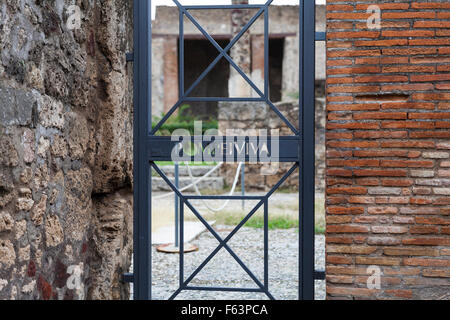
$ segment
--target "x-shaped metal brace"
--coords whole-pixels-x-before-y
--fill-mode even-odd
[[[227,53],[240,39],[248,30],[260,16],[264,13],[266,21],[265,26],[265,40],[268,41],[268,17],[269,19],[268,8],[273,1],[274,0],[269,0],[263,5],[261,5],[258,11],[228,45],[223,49],[213,38],[196,20],[185,7],[180,4],[178,0],[173,0],[180,10],[180,46],[182,46],[181,42],[184,41],[183,17],[186,16],[219,52],[219,54],[190,87],[187,91],[184,91],[184,74],[181,75],[180,84],[180,98],[174,105],[152,130],[150,134],[154,135],[168,119],[181,105],[181,104],[189,99],[189,95],[217,64],[223,56],[233,67],[255,91],[260,97],[259,99],[242,98],[236,99],[240,101],[247,100],[262,101],[268,104],[269,106],[293,132],[296,136],[298,134],[298,130],[280,111],[270,100],[267,92],[263,93],[232,59]],[[179,63],[184,63],[182,58]],[[266,60],[266,70],[268,64]],[[264,46],[268,46],[267,42]]]
[[[218,241],[219,245],[200,265],[185,281],[184,278],[184,241],[182,236],[180,242],[180,286],[168,300],[172,300],[183,290],[210,290],[215,288],[201,287],[194,287],[188,286],[193,279],[222,248],[225,248],[236,261],[252,279],[256,283],[259,288],[216,288],[221,291],[261,292],[266,294],[270,299],[274,299],[268,288],[268,233],[267,229],[268,217],[268,200],[273,193],[281,186],[298,167],[298,163],[295,163],[291,168],[269,192],[265,196],[252,198],[260,201],[257,204],[237,226],[233,230],[224,240],[218,234],[193,206],[190,202],[188,198],[196,198],[183,195],[179,190],[161,170],[154,162],[149,162],[155,170],[176,194],[182,202],[180,207],[181,211],[180,232],[183,236],[183,228],[184,206],[185,204],[205,226]],[[264,244],[265,248],[264,257],[264,285],[259,280],[250,270],[227,244],[232,237],[239,231],[262,205],[264,205]],[[219,197],[219,199],[236,199],[236,197]]]

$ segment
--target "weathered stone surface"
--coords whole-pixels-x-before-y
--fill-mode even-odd
[[[35,225],[41,225],[43,221],[43,218],[45,214],[47,206],[47,199],[48,199],[47,195],[42,195],[41,199],[33,208],[31,215],[31,219]]]
[[[34,204],[34,202],[32,199],[26,198],[18,198],[16,204],[16,210],[19,211],[30,211]]]
[[[46,157],[46,154],[50,146],[50,142],[48,138],[44,137],[40,137],[38,145],[38,149],[37,152],[40,157]]]
[[[245,32],[238,42],[230,49],[230,56],[240,69],[247,75],[251,73],[251,36],[250,32]],[[251,96],[253,90],[250,86],[234,67],[230,66],[229,91],[230,97],[247,97]],[[239,32],[244,28],[251,18],[250,10],[232,10],[230,19],[231,25],[231,32],[232,38],[236,37]],[[232,4],[248,4],[248,0],[232,0]]]
[[[14,197],[16,192],[15,193],[14,187],[11,176],[11,174],[5,172],[0,169],[0,208],[4,207],[12,201]]]
[[[23,187],[25,188],[20,188],[18,189],[19,193],[20,196],[30,199],[32,198],[32,192],[30,188],[29,188]]]
[[[46,245],[49,247],[54,247],[60,244],[61,244],[64,239],[64,232],[58,217],[56,215],[54,216],[50,216],[46,218],[45,227]]]
[[[50,175],[48,167],[45,163],[41,165],[34,170],[34,175],[32,183],[33,190],[37,191],[38,190],[47,188],[48,184],[50,180]]]
[[[32,169],[30,167],[25,167],[21,173],[19,178],[20,182],[24,184],[28,184],[30,182],[32,175]]]
[[[14,225],[14,221],[9,213],[4,212],[0,212],[0,233],[3,232],[11,231],[12,230]]]
[[[102,254],[107,254],[106,262],[117,259],[117,268],[102,267],[110,277],[108,284],[101,287],[107,293],[109,284],[114,294],[98,295],[106,298],[127,298],[128,293],[118,276],[127,270],[130,258],[131,229],[124,226],[115,236],[125,242],[112,252],[90,250],[94,231],[101,238],[103,233],[109,234],[108,228],[99,228],[93,199],[99,198],[98,193],[105,197],[120,192],[124,198],[131,196],[132,163],[132,65],[126,63],[124,53],[132,50],[132,2],[126,0],[54,1],[9,0],[0,6],[0,221],[1,242],[5,245],[0,258],[9,266],[0,268],[0,277],[6,281],[0,290],[0,299],[85,299],[91,283],[101,283],[102,273],[89,273],[91,261],[103,260]],[[80,5],[82,19],[80,28],[68,29],[67,22],[70,15],[69,5]],[[71,290],[63,280],[71,275],[73,266],[79,268],[81,286]]]
[[[5,88],[0,85],[0,124],[4,126],[26,126],[32,124],[32,116],[33,110],[36,106],[36,102],[35,98],[32,93],[22,90],[11,88]]]
[[[8,240],[0,240],[0,265],[5,268],[7,269],[14,265],[15,260],[16,256],[13,244]]]
[[[267,104],[259,102],[231,103],[233,102],[224,102],[220,104],[219,113],[219,120],[239,119],[242,121],[252,121],[263,120],[266,118],[268,109],[269,108]]]
[[[56,157],[66,158],[68,154],[68,149],[66,140],[62,137],[58,135],[59,136],[54,136],[53,141],[53,143],[51,145],[51,149],[52,155],[54,155]]]
[[[27,72],[25,75],[25,83],[26,83],[28,87],[34,88],[42,92],[43,91],[45,90],[44,84],[44,80],[42,72],[42,70],[38,68],[33,64],[29,64],[31,65],[27,68]]]
[[[94,186],[94,191],[98,193],[110,192],[115,189],[127,186],[131,175],[132,159],[131,140],[131,120],[128,113],[118,107],[121,105],[119,100],[114,99],[102,103],[105,112],[103,116],[97,119],[95,127],[99,129],[99,134],[95,137],[97,144],[97,155],[93,164]],[[117,73],[111,73],[112,79],[108,81],[110,91],[108,93],[110,97],[116,97],[120,95],[119,85],[126,86],[123,76],[119,77]]]
[[[22,293],[28,295],[32,294],[36,286],[36,280],[32,280],[27,284],[22,287]]]
[[[95,200],[96,224],[96,230],[92,242],[92,248],[97,258],[97,263],[93,264],[91,271],[93,282],[88,294],[90,299],[118,299],[125,294],[128,294],[128,287],[121,284],[117,280],[118,273],[117,270],[126,270],[129,268],[132,251],[132,239],[127,237],[123,237],[124,234],[131,235],[132,225],[132,199],[131,194],[117,193],[105,197],[101,197]],[[118,251],[124,253],[121,255],[116,255]]]
[[[33,162],[35,158],[35,139],[34,132],[28,128],[24,130],[24,132],[22,138],[23,158],[24,162],[28,164]]]
[[[39,115],[39,120],[41,124],[45,127],[50,128],[52,127],[60,129],[64,128],[64,116],[63,114],[64,108],[62,103],[56,100],[55,100],[48,96],[45,95],[41,97]]]
[[[27,229],[27,221],[25,220],[20,220],[22,221],[17,221],[15,224],[14,232],[15,234],[15,238],[16,240],[20,240],[25,234]]]
[[[91,198],[92,188],[92,175],[90,169],[85,168],[75,171],[70,171],[66,174],[64,186],[64,194],[65,210],[66,214],[65,219],[65,232],[67,239],[79,241],[86,237],[87,230],[91,221],[92,209],[92,202]]]
[[[29,261],[30,257],[30,247],[28,244],[28,246],[21,248],[19,248],[18,257],[20,262]]]
[[[75,113],[71,112],[66,115],[66,122],[68,126],[68,141],[71,159],[79,159],[83,158],[85,152],[89,141],[89,130],[87,124],[86,118]]]
[[[16,167],[18,165],[19,161],[18,155],[17,151],[14,146],[14,143],[9,135],[4,134],[0,128],[0,165],[12,167]]]
[[[100,72],[97,76],[99,80],[98,85],[99,89],[95,109],[102,112],[92,112],[95,116],[92,120],[97,131],[95,138],[95,155],[92,159],[94,186],[94,193],[113,192],[118,189],[129,187],[132,169],[132,127],[131,108],[132,102],[129,87],[132,79],[126,75],[126,63],[123,55],[125,39],[131,41],[131,35],[124,26],[124,21],[131,12],[128,1],[120,0],[116,1],[101,1],[101,20],[98,25],[97,38],[99,49],[106,57],[98,57],[97,61]]]
[[[4,279],[0,279],[0,292],[7,286],[8,282],[8,281]]]

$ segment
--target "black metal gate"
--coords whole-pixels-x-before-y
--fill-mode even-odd
[[[180,275],[179,289],[171,296],[172,300],[183,290],[236,291],[261,292],[274,299],[269,290],[268,275],[268,202],[270,197],[289,176],[298,168],[300,172],[299,177],[299,289],[299,300],[314,300],[314,279],[324,279],[324,272],[315,272],[314,267],[314,138],[315,39],[315,0],[299,0],[300,33],[299,38],[299,84],[299,130],[291,123],[285,117],[269,99],[268,86],[269,7],[273,0],[260,5],[217,5],[183,6],[177,0],[173,0],[179,9],[179,21],[180,25],[179,44],[180,71],[179,82],[180,95],[179,100],[155,127],[151,126],[151,0],[134,0],[134,53],[128,57],[134,64],[134,273],[125,275],[125,281],[134,282],[134,298],[140,300],[148,300],[152,298],[151,291],[151,166],[157,172],[178,196],[180,200]],[[154,162],[171,160],[171,151],[179,143],[168,137],[154,135],[158,130],[181,104],[188,101],[259,101],[267,103],[292,131],[294,135],[279,137],[279,162],[291,162],[295,163],[276,185],[264,196],[188,196],[181,193]],[[264,15],[264,54],[265,58],[264,93],[260,90],[232,60],[228,52],[257,19]],[[230,98],[190,97],[189,95],[196,86],[213,68],[221,58],[225,58],[260,96],[256,98]],[[264,207],[264,278],[262,282],[254,275],[227,244],[230,239],[252,216],[260,207]],[[226,238],[222,239],[191,204],[190,199],[211,199],[258,200],[258,204]],[[222,248],[228,251],[232,256],[255,282],[258,288],[247,288],[197,287],[189,285],[191,281],[214,256]],[[183,269],[183,209],[186,205],[219,242],[219,245],[197,269],[185,280]],[[223,49],[190,14],[191,10],[224,9],[250,9],[257,9],[257,13],[228,45]],[[184,17],[188,18],[215,47],[219,53],[217,57],[192,85],[189,89],[185,90],[184,77],[184,32],[183,24]],[[226,137],[234,141],[237,137]]]

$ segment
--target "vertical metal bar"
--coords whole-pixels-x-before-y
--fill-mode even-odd
[[[299,161],[298,165],[299,169],[299,217],[298,216],[299,221],[298,254],[298,276],[299,284],[298,291],[299,289],[298,298],[299,300],[303,300],[303,275],[302,271],[303,269],[302,265],[303,257],[303,243],[302,241],[303,237],[302,232],[303,218],[303,200],[302,196],[303,192],[303,172],[302,149],[304,135],[303,132],[303,102],[302,98],[304,94],[303,89],[303,74],[304,70],[303,65],[303,32],[304,34],[303,25],[303,11],[304,1],[300,0],[299,5],[299,30],[298,34],[299,40],[299,106],[299,131],[300,141],[301,145],[299,149]]]
[[[185,90],[184,81],[185,77],[184,72],[184,15],[183,11],[179,8],[179,99],[180,99],[184,96]]]
[[[269,288],[268,270],[269,266],[269,262],[268,249],[269,249],[268,244],[269,237],[268,230],[268,202],[268,198],[265,198],[264,203],[264,286],[267,292]]]
[[[184,201],[180,203],[180,246],[179,255],[180,262],[179,260],[180,265],[179,276],[179,284],[181,289],[183,287],[184,279]]]
[[[151,1],[134,1],[134,136],[133,140],[134,148],[134,217],[133,225],[134,231],[133,241],[134,249],[134,300],[151,300],[151,173],[146,152],[146,141],[150,131],[151,117],[151,7]]]
[[[175,216],[175,247],[178,247],[179,245],[179,198],[177,194],[175,192],[174,196]],[[179,163],[175,161],[174,170],[175,186],[178,190],[179,186]]]
[[[300,178],[300,213],[299,220],[300,224],[299,247],[299,299],[304,300],[314,300],[314,231],[315,169],[315,131],[315,58],[315,1],[304,0],[300,0],[300,16],[299,49],[300,65],[299,76],[300,74],[299,88],[301,112],[300,119],[301,149],[301,158],[299,180]]]
[[[265,8],[264,15],[264,95],[266,99],[270,100],[269,77],[269,8],[268,4]]]
[[[241,168],[241,194],[244,198],[245,194],[245,162],[243,162]],[[245,199],[243,199],[242,202],[242,209],[245,210]]]

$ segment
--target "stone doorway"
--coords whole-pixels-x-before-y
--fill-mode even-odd
[[[212,61],[216,54],[217,50],[210,44],[208,40],[194,38],[185,40],[185,83],[187,89],[194,82],[201,73]],[[191,96],[229,97],[228,84],[230,73],[229,63],[223,58],[218,64],[202,82],[197,87]],[[285,37],[272,38],[269,45],[270,69],[269,73],[270,83],[270,93],[271,101],[277,102],[282,100],[282,78]],[[207,117],[212,117],[217,120],[218,114],[218,102],[196,102],[190,104],[192,107],[185,111],[200,119]],[[220,46],[224,47],[229,43],[229,39],[215,39]]]

